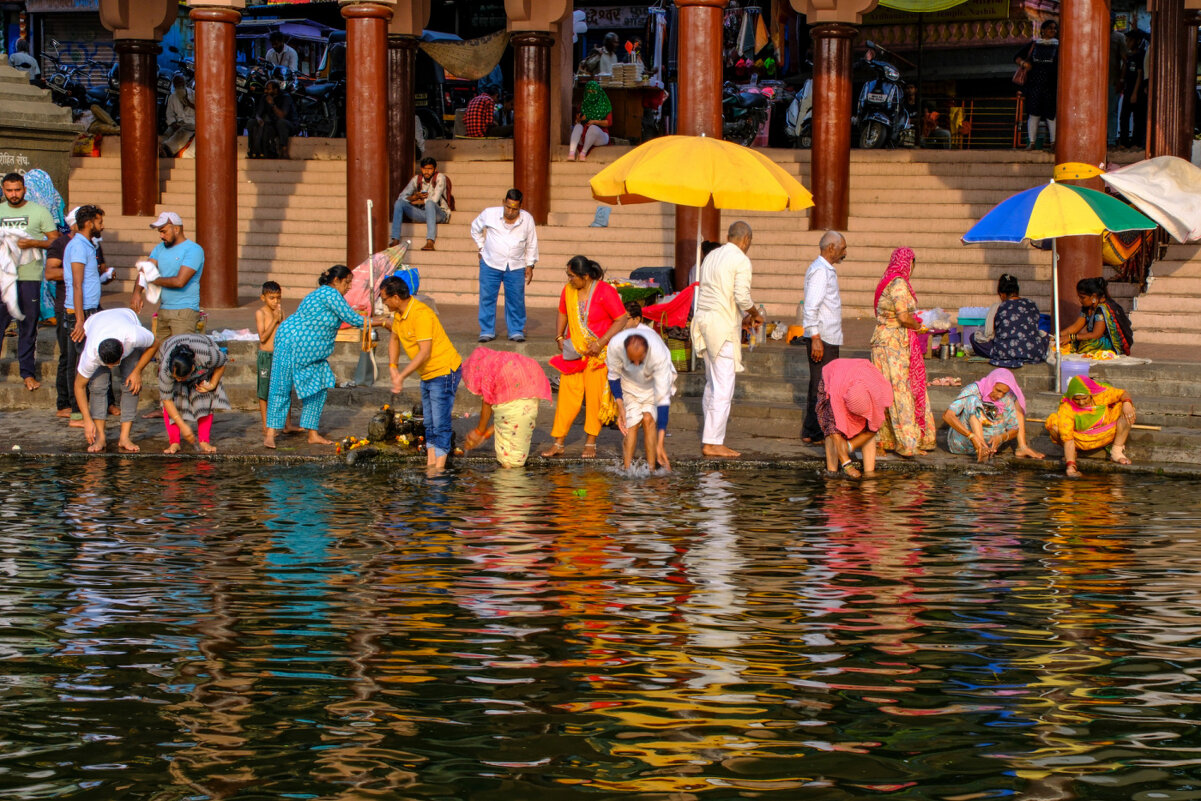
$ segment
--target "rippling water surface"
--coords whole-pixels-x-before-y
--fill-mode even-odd
[[[633,481],[602,470],[464,472],[432,480],[417,472],[99,460],[0,468],[0,796],[7,799],[505,799],[646,798],[1201,799],[1201,544],[1201,505],[1194,484],[1134,477],[1093,477],[1074,483],[1049,475],[887,476],[865,485],[784,471],[709,472]]]

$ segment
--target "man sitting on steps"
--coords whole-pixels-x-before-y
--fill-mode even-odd
[[[397,198],[393,213],[390,247],[399,244],[402,222],[406,219],[417,222],[424,221],[426,225],[427,238],[422,250],[431,251],[435,249],[438,223],[449,223],[450,213],[449,179],[438,172],[436,160],[430,156],[421,160],[419,173],[412,178]]]

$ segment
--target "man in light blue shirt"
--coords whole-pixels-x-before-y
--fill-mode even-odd
[[[159,341],[175,335],[196,332],[200,317],[200,284],[204,263],[204,251],[198,244],[186,238],[180,216],[169,211],[162,214],[149,226],[158,231],[162,241],[152,250],[149,260],[157,266],[159,276],[151,282],[162,289],[156,336]],[[131,306],[136,313],[140,313],[145,301],[145,290],[140,279],[135,286]]]

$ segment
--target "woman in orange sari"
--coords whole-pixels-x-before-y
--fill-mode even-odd
[[[575,256],[567,264],[568,282],[561,295],[556,330],[560,355],[553,357],[549,363],[561,373],[552,435],[554,442],[541,456],[548,458],[565,453],[564,439],[579,413],[582,404],[585,408],[585,444],[581,456],[587,460],[596,456],[596,437],[600,434],[602,397],[607,393],[606,350],[609,340],[624,328],[628,317],[618,291],[605,281],[599,264],[582,256]]]

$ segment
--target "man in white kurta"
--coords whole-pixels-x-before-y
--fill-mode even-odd
[[[710,253],[703,261],[699,270],[697,296],[691,331],[694,352],[705,360],[706,382],[702,405],[704,421],[702,455],[712,458],[738,458],[740,453],[724,446],[725,432],[734,392],[735,374],[741,371],[741,333],[745,312],[750,325],[763,325],[763,320],[751,298],[751,263],[747,255],[752,241],[752,231],[747,223],[739,220],[730,226],[726,244]]]
[[[670,350],[657,333],[645,325],[639,325],[616,334],[608,343],[606,359],[610,389],[618,407],[617,421],[624,437],[623,458],[625,470],[630,468],[640,427],[644,433],[647,463],[652,471],[658,466],[670,469],[665,450],[665,437],[669,416],[669,410],[677,372],[672,362]]]

